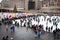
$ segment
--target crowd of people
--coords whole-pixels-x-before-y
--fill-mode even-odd
[[[14,20],[15,23],[11,26],[10,30],[11,29],[11,32],[14,32],[15,31],[15,26],[17,26],[17,27],[26,27],[27,30],[28,30],[28,28],[32,28],[34,31],[36,33],[37,37],[39,37],[39,39],[41,34],[44,34],[45,33],[45,30],[46,32],[49,32],[49,33],[53,31],[53,25],[52,26],[46,26],[46,25],[48,25],[48,22],[50,22],[51,24],[52,20],[50,18],[47,19],[47,23],[43,23],[43,21],[45,21],[45,19],[43,18],[41,20],[39,18],[23,18],[23,19],[20,19],[20,21],[18,22]],[[6,26],[6,31],[8,31],[8,26]],[[43,24],[46,24],[45,26]],[[56,25],[56,22],[55,25]],[[21,22],[19,23],[19,22]],[[4,39],[4,37],[3,38]],[[34,22],[33,22],[34,21]],[[43,24],[42,23],[43,23]],[[53,23],[54,24],[54,23]],[[46,27],[45,27],[46,26]],[[45,29],[46,29],[46,30]]]
[[[58,17],[57,19],[55,15],[55,18],[54,16],[50,17],[49,16],[47,17],[46,15],[46,19],[44,16],[40,16],[42,17],[37,17],[33,18],[35,17],[27,18],[27,20],[25,19],[20,20],[21,23],[19,25],[21,24],[21,28],[22,26],[27,28],[27,31],[29,27],[33,28],[35,33],[38,34],[43,34],[45,31],[51,33],[49,32],[53,32],[53,30],[55,30],[59,22],[57,21],[60,20]]]
[[[53,26],[48,28],[47,26],[46,28],[46,32],[51,32],[53,30]]]

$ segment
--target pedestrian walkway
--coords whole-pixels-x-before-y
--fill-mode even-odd
[[[41,40],[55,40],[52,38],[54,38],[52,33],[44,33],[46,34],[41,34]]]
[[[30,29],[27,30],[25,27],[19,27],[21,28],[16,28],[14,40],[38,40],[36,39],[35,38],[35,33]]]
[[[9,36],[9,40],[11,40],[11,38],[15,40],[55,40],[53,38],[53,34],[52,33],[48,33],[42,34],[41,35],[40,39],[36,38],[35,35],[36,35],[33,30],[29,28],[27,31],[26,27],[18,27],[20,28],[16,27],[15,30],[15,31],[11,36],[11,33],[10,28],[6,34],[5,28],[5,24],[4,26],[3,24],[2,29],[0,32],[0,40],[1,40],[2,37],[8,35]]]

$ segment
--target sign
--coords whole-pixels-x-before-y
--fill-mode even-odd
[[[28,16],[26,14],[26,13],[18,13],[18,17]]]

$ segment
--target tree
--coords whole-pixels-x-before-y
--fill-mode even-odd
[[[17,11],[17,8],[15,4],[14,9],[14,11]]]

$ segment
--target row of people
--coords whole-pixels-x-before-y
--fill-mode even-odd
[[[51,27],[46,27],[46,32],[52,32],[53,28],[53,26]]]
[[[5,36],[1,39],[4,40],[8,40],[9,37],[7,35],[5,38]]]

